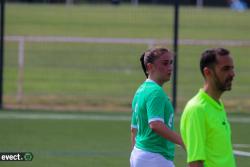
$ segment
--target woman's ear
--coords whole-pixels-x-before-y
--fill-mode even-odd
[[[152,63],[148,63],[146,64],[147,68],[147,73],[148,73],[153,70],[154,65]]]

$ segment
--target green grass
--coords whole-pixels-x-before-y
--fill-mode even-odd
[[[245,13],[240,13],[232,11],[228,8],[209,8],[200,10],[200,9],[189,8],[183,7],[180,11],[180,34],[181,38],[202,39],[230,39],[245,40],[249,40],[250,38],[249,34],[250,24],[245,22],[250,16],[250,12],[248,11]]]
[[[87,167],[95,167],[99,166],[106,167],[124,167],[129,166],[130,146],[130,131],[129,133],[130,122],[118,120],[117,121],[91,120],[82,119],[78,120],[70,119],[72,115],[82,118],[95,115],[100,117],[104,116],[108,116],[110,119],[116,117],[129,117],[129,113],[92,113],[94,112],[88,113],[67,112],[61,113],[49,112],[19,111],[0,111],[0,130],[3,134],[0,141],[1,152],[20,151],[34,153],[34,158],[32,162],[1,162],[1,166],[11,167],[14,166],[26,166],[47,167],[71,166],[78,167],[82,166]],[[250,135],[244,131],[249,127],[249,123],[241,123],[231,122],[232,134],[232,139],[234,144],[249,144],[250,139]],[[21,115],[27,116],[35,114],[39,114],[39,116],[46,116],[47,118],[57,115],[59,118],[64,115],[64,119],[44,119],[37,117],[37,119],[20,118],[12,119],[3,118],[3,115],[16,115],[18,118]],[[185,153],[181,148],[176,148],[176,154],[175,161],[176,167],[181,167],[185,166]],[[236,158],[238,167],[247,167],[249,164],[249,157],[245,157],[237,156]],[[249,115],[245,114],[230,114],[228,118],[236,117],[249,118]],[[175,124],[178,132],[179,127],[179,117],[178,115]],[[235,149],[249,152],[250,148],[241,149],[237,148]]]
[[[19,114],[27,117],[38,114],[48,117],[53,115],[71,117],[72,115],[78,117],[95,115],[113,117],[117,116],[128,117],[130,113],[107,113],[103,110],[115,111],[122,110],[129,111],[132,98],[135,90],[144,79],[138,59],[140,55],[149,46],[141,45],[58,43],[25,43],[24,96],[20,103],[16,99],[18,70],[17,66],[18,44],[14,42],[7,42],[5,46],[4,91],[4,106],[11,108],[40,108],[47,109],[47,111],[0,111],[0,130],[2,134],[0,142],[1,151],[31,151],[34,155],[34,160],[30,162],[1,162],[0,166],[34,166],[38,167],[51,166],[55,167],[59,166],[112,167],[122,167],[129,166],[130,142],[129,121],[78,120],[38,119],[7,119],[2,116],[5,114]],[[78,5],[74,6],[54,5],[43,5],[15,4],[7,3],[6,8],[6,35],[43,36],[105,37],[112,38],[143,38],[172,39],[173,8],[166,6],[140,6],[136,7],[125,5],[115,7],[107,5]],[[250,12],[238,13],[225,8],[209,8],[199,9],[188,7],[181,7],[180,14],[180,39],[187,39],[250,40]],[[187,100],[193,96],[202,85],[203,80],[200,74],[198,66],[199,56],[204,49],[217,46],[179,46],[178,111],[182,110]],[[250,47],[229,47],[235,60],[236,76],[232,91],[223,95],[227,110],[238,112],[249,112],[250,102],[249,88],[250,80],[248,76],[250,60],[248,56],[250,52]],[[232,138],[234,144],[249,144],[250,136],[246,133],[249,123],[239,123],[231,122]],[[176,167],[185,167],[185,152],[177,147],[175,161]],[[249,167],[249,158],[243,157],[236,157],[238,167]],[[91,110],[98,108],[95,112],[80,113],[76,112],[55,113],[50,111],[57,108],[67,111]],[[231,113],[230,117],[240,117],[249,118],[248,114]],[[171,82],[164,87],[169,95],[171,91]],[[179,121],[177,117],[175,126],[178,132]],[[243,151],[249,152],[250,148],[244,148]]]
[[[74,106],[79,109],[86,110],[86,107],[100,107],[104,109],[108,106],[108,110],[117,110],[121,107],[126,110],[130,110],[130,103],[135,91],[144,78],[138,59],[141,54],[149,46],[143,45],[130,44],[60,43],[25,43],[24,95],[22,102],[17,102],[15,97],[17,90],[17,65],[18,45],[14,42],[7,42],[5,50],[4,89],[5,96],[4,103],[8,106],[28,107],[35,108],[53,106]],[[41,5],[15,4],[7,3],[6,8],[6,35],[43,36],[64,36],[87,37],[130,38],[141,38],[172,39],[173,9],[168,6],[140,6],[136,7],[127,5],[116,6],[102,5],[77,5],[73,6],[55,5]],[[250,34],[249,11],[241,13],[231,11],[227,8],[210,8],[198,9],[190,7],[181,7],[180,14],[180,39],[250,40]],[[186,101],[192,97],[202,85],[203,80],[199,71],[199,56],[204,49],[217,46],[212,45],[208,46],[180,46],[179,51],[178,96],[178,111],[182,110]],[[249,47],[228,47],[231,51],[235,61],[236,77],[233,84],[233,90],[223,95],[228,111],[245,112],[249,110],[250,104],[248,89],[250,82],[248,75],[250,60],[247,56],[250,52]],[[171,96],[171,82],[164,87]]]
[[[6,31],[7,35],[41,35],[64,36],[103,37],[118,37],[141,38],[172,38],[173,7],[163,6],[143,6],[135,7],[127,5],[124,5],[116,7],[107,5],[78,5],[74,6],[54,5],[32,5],[8,4],[6,8],[7,15],[6,20],[7,24]],[[249,11],[242,13],[234,12],[227,8],[206,8],[201,10],[199,9],[188,7],[181,7],[180,12],[180,38],[201,39],[230,39],[249,40],[250,38],[249,32],[250,26],[249,21],[250,13]]]

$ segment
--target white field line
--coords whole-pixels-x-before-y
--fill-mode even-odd
[[[250,157],[250,152],[241,151],[237,150],[232,151],[234,152],[234,155],[241,156]]]
[[[122,115],[111,115],[107,114],[107,115],[102,114],[98,114],[74,113],[29,113],[17,112],[13,112],[3,111],[5,112],[0,112],[0,119],[41,119],[68,120],[97,120],[116,121],[130,121],[130,116]],[[230,118],[229,116],[229,121],[233,123],[250,123],[250,117],[238,117],[240,116],[235,117],[231,116]],[[180,118],[178,117],[176,119],[178,122]]]
[[[164,39],[134,38],[96,38],[86,37],[88,38],[82,37],[71,37],[43,36],[6,36],[5,35],[4,40],[9,41],[22,42],[65,42],[86,43],[110,43],[131,44],[146,44],[151,46],[155,44],[164,44],[171,45],[173,41],[170,39]],[[230,46],[250,46],[250,41],[248,40],[208,40],[184,39],[180,39],[179,42],[180,45],[209,45]]]
[[[242,117],[236,116],[237,117],[230,116],[229,118],[228,116],[229,122],[236,123],[250,123],[250,117],[246,117],[240,116]]]
[[[53,113],[49,114],[43,113],[21,113],[23,112],[17,113],[1,113],[0,111],[0,119],[28,119],[35,120],[39,119],[60,120],[91,120],[110,121],[129,121],[131,117],[127,116],[123,116],[119,115],[120,116],[112,115],[106,115],[82,114],[75,114]]]
[[[233,147],[236,148],[250,148],[250,144],[233,144]]]

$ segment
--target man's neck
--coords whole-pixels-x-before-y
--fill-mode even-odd
[[[222,94],[222,92],[217,90],[217,89],[207,84],[205,84],[203,88],[205,92],[217,102],[220,103],[220,101],[219,101]]]

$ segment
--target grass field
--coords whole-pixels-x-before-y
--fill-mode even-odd
[[[18,47],[17,43],[7,42],[6,47],[5,65],[4,102],[6,107],[39,108],[74,110],[78,109],[85,110],[92,108],[98,108],[104,110],[129,110],[132,96],[139,84],[145,79],[142,72],[137,58],[148,46],[144,45],[120,44],[98,44],[92,43],[88,44],[72,43],[25,43],[24,93],[21,103],[16,101],[17,83],[17,63]],[[6,35],[41,36],[64,36],[87,37],[132,38],[172,39],[173,8],[166,6],[142,6],[136,7],[125,5],[115,7],[107,5],[79,5],[73,6],[50,5],[6,4]],[[226,8],[210,8],[198,9],[190,7],[181,7],[180,14],[180,39],[187,39],[239,40],[244,41],[250,39],[250,25],[249,21],[250,15],[249,11],[241,13],[234,12]],[[178,111],[182,110],[184,103],[195,94],[202,85],[202,78],[199,72],[198,63],[198,57],[203,50],[216,45],[204,46],[179,46]],[[233,91],[224,96],[228,110],[236,112],[247,112],[250,106],[249,86],[250,80],[248,76],[250,60],[248,56],[250,52],[250,47],[229,46],[235,59],[236,76],[233,87]],[[171,97],[171,82],[164,87]]]
[[[33,161],[23,162],[1,162],[0,165],[8,167],[17,166],[55,167],[68,167],[72,166],[76,167],[80,166],[89,167],[125,167],[129,166],[130,145],[130,134],[129,129],[130,125],[129,118],[129,113],[107,113],[93,112],[87,113],[71,112],[59,113],[55,112],[23,111],[0,111],[0,129],[2,133],[0,142],[1,152],[16,152],[18,151],[31,152],[35,155]],[[250,115],[242,114],[229,114],[229,120],[231,120],[232,134],[232,138],[235,150],[250,152],[250,135],[246,132],[250,123]],[[181,148],[176,148],[176,156],[175,161],[176,167],[185,167],[185,153]],[[250,157],[236,156],[237,164],[238,167],[249,167]],[[179,119],[178,115],[175,124],[178,132]],[[245,121],[240,120],[245,119]]]
[[[165,6],[154,6],[150,5],[146,6],[140,6],[136,7],[128,5],[115,6],[103,5],[77,5],[73,6],[55,5],[32,5],[8,4],[6,8],[7,13],[6,18],[7,25],[6,32],[9,35],[36,35],[59,36],[104,37],[118,37],[141,38],[172,38],[173,7]],[[250,26],[248,22],[250,15],[249,11],[242,13],[234,12],[227,8],[206,8],[202,10],[190,7],[181,7],[180,12],[180,38],[199,39],[228,39],[249,40],[250,36],[249,32]]]
[[[18,70],[17,66],[18,44],[14,42],[7,42],[5,46],[4,91],[4,104],[6,108],[31,108],[47,109],[39,111],[20,110],[12,111],[6,110],[0,112],[0,129],[2,133],[0,143],[1,151],[28,151],[34,153],[34,160],[30,162],[1,162],[0,166],[32,166],[41,167],[48,166],[118,167],[129,166],[130,142],[129,124],[130,112],[103,112],[107,111],[129,111],[132,97],[134,92],[140,83],[145,79],[141,70],[138,59],[140,55],[148,46],[144,45],[121,44],[69,43],[37,43],[29,42],[25,43],[24,94],[21,102],[16,101]],[[127,5],[116,6],[102,5],[79,5],[75,6],[14,4],[8,3],[6,7],[6,35],[39,36],[99,37],[116,38],[141,38],[172,39],[173,8],[166,6],[141,6],[135,7]],[[231,40],[246,41],[250,40],[250,11],[240,13],[231,11],[226,8],[210,8],[198,9],[190,7],[181,7],[180,14],[180,39]],[[233,111],[229,116],[232,126],[234,149],[246,152],[250,152],[249,144],[250,136],[247,130],[250,122],[249,109],[250,105],[249,84],[250,86],[249,69],[249,60],[250,46],[229,46],[234,57],[236,74],[232,91],[227,93],[223,97],[228,111]],[[182,46],[179,47],[178,111],[182,111],[184,103],[195,94],[202,85],[202,79],[198,66],[198,57],[203,50],[216,45],[205,46],[197,45]],[[185,153],[180,148],[176,148],[176,157],[175,161],[176,167],[185,167]],[[249,157],[236,156],[238,167],[248,167],[250,161]],[[171,82],[164,87],[171,96]],[[176,119],[176,130],[179,130],[179,115]],[[96,112],[76,112],[90,109]],[[58,109],[66,112],[51,112]]]

